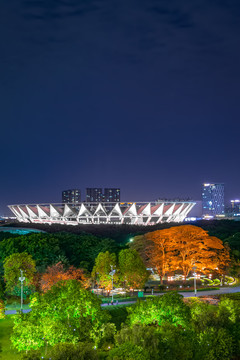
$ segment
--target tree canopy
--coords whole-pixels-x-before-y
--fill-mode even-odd
[[[190,319],[190,312],[189,308],[182,300],[183,296],[175,292],[171,292],[163,296],[156,297],[149,299],[145,301],[139,301],[133,306],[129,308],[129,322],[131,325],[136,324],[143,324],[147,325],[154,324],[162,325],[165,323],[170,323],[174,325],[179,326],[186,327]]]
[[[19,279],[20,275],[20,270],[23,270],[23,275],[25,278],[25,282],[28,286],[29,285],[33,284],[34,276],[36,272],[36,268],[35,263],[31,255],[30,255],[25,252],[21,253],[15,253],[11,255],[5,259],[3,267],[4,267],[4,279],[6,283],[6,290],[8,291],[12,291],[14,287],[18,286],[20,284]]]
[[[111,253],[108,251],[104,252],[106,253],[100,252],[95,260],[95,265],[92,272],[92,277],[95,277],[100,287],[102,287],[109,290],[112,288],[112,277],[110,273],[111,273],[112,269],[116,270],[117,266],[117,258],[115,253]],[[114,280],[116,281],[117,273]]]
[[[126,284],[128,286],[126,287],[135,288],[143,288],[148,278],[149,274],[141,258],[136,250],[132,249],[121,250],[118,257],[120,274],[122,282]]]
[[[79,282],[75,280],[67,280],[58,283],[45,293],[41,295],[37,293],[33,295],[31,302],[31,312],[27,314],[21,314],[15,315],[13,333],[11,339],[14,347],[20,350],[25,350],[38,349],[49,344],[52,346],[58,343],[63,342],[76,343],[80,341],[92,341],[96,343],[101,335],[101,330],[102,324],[108,320],[108,315],[101,309],[101,301],[94,294],[83,288]]]
[[[160,277],[164,276],[167,272],[172,271],[180,270],[186,278],[193,267],[202,272],[206,272],[214,270],[219,271],[224,269],[230,261],[229,254],[229,249],[223,245],[223,243],[220,239],[208,235],[206,231],[198,227],[191,225],[181,225],[183,226],[172,227],[168,229],[153,231],[135,239],[132,246],[138,248],[139,248],[139,244],[134,244],[138,241],[145,244],[145,252],[148,265],[153,267],[159,273]]]
[[[64,267],[63,263],[59,262],[56,264],[48,267],[46,271],[41,277],[40,283],[41,289],[44,293],[45,292],[51,289],[51,287],[60,281],[65,280],[76,280],[80,281],[83,286],[87,288],[89,286],[89,282],[87,277],[82,269],[78,269],[71,265],[68,269],[64,269]]]

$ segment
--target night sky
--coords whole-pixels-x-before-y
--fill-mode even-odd
[[[1,168],[0,213],[6,213],[6,204],[60,202],[62,189],[81,188],[84,195],[86,187],[121,187],[122,200],[143,201],[175,197],[201,199],[201,182],[225,182],[226,201],[240,197],[240,168],[239,164],[240,112],[239,90],[240,70],[240,0],[24,0],[1,1],[0,24],[0,66]]]

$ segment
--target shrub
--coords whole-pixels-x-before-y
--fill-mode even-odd
[[[166,290],[166,285],[162,284],[159,285],[159,290],[162,291]]]
[[[80,343],[76,344],[66,343],[61,343],[57,344],[50,350],[48,354],[48,358],[51,358],[51,360],[97,360],[97,354],[96,350],[93,349],[93,344],[87,343]]]
[[[115,348],[109,352],[109,359],[116,360],[130,360],[134,359],[141,360],[150,360],[150,358],[146,350],[145,350],[140,346],[135,345],[129,342],[127,342],[123,344],[116,348]]]
[[[3,319],[5,316],[5,305],[3,300],[0,300],[0,319]]]
[[[104,309],[111,317],[111,322],[114,323],[118,331],[121,327],[121,324],[125,322],[127,318],[128,314],[127,307],[126,305],[121,305],[123,306],[113,306],[105,307]]]
[[[28,352],[23,354],[21,357],[21,360],[41,360],[41,355],[40,351],[32,350]]]
[[[129,322],[131,325],[140,323],[148,325],[153,324],[157,324],[160,326],[166,322],[174,324],[176,326],[187,326],[190,320],[190,310],[188,306],[182,300],[183,296],[175,292],[170,292],[165,295],[157,297],[151,298],[145,301],[139,301],[132,306],[127,308],[129,315]]]

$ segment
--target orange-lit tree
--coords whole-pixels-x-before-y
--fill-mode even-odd
[[[197,271],[205,272],[222,269],[229,263],[229,250],[223,246],[222,241],[218,238],[209,236],[207,232],[199,227],[191,225],[183,225],[162,230],[155,231],[144,235],[146,241],[145,253],[148,258],[148,262],[158,273],[161,279],[167,272],[179,270],[186,278],[195,266]]]
[[[66,270],[65,271],[64,266],[60,261],[56,264],[48,267],[46,271],[42,276],[40,282],[40,287],[43,292],[45,292],[51,289],[53,285],[54,285],[60,281],[65,280],[77,280],[82,283],[82,284],[86,289],[89,285],[88,280],[84,273],[82,269],[78,269],[73,266],[71,266]]]
[[[170,249],[174,253],[171,259],[172,267],[176,269],[181,269],[182,273],[186,278],[191,270],[195,267],[197,271],[205,272],[212,271],[218,268],[219,264],[218,256],[224,253],[224,247],[222,241],[218,238],[209,236],[207,232],[199,227],[191,225],[181,225],[183,226],[174,227],[169,229],[170,235],[172,240]]]
[[[224,249],[216,252],[216,260],[217,266],[215,270],[219,275],[224,277],[224,276],[229,269],[231,261],[230,254],[230,249],[228,244],[226,242],[224,245]]]
[[[148,242],[148,246],[146,248],[146,252],[149,259],[149,265],[154,268],[157,272],[159,276],[162,284],[163,276],[168,272],[172,270],[173,250],[173,246],[172,241],[171,234],[168,229],[163,229],[165,230],[156,231],[146,234],[145,236]]]

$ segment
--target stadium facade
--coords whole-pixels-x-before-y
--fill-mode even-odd
[[[10,205],[8,206],[20,222],[58,224],[72,225],[85,224],[121,224],[144,225],[152,225],[164,222],[182,222],[193,207],[195,203],[191,201],[160,201],[156,202],[146,202],[104,203],[83,202],[80,204],[40,204]]]

